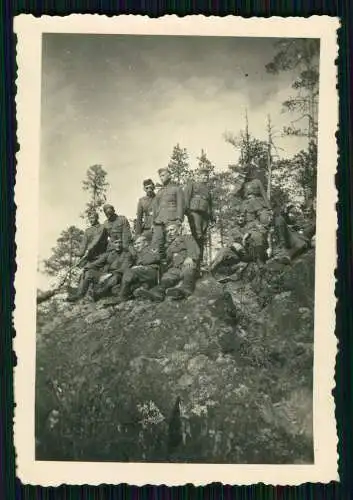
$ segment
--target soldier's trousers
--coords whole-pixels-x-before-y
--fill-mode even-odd
[[[309,245],[307,239],[289,228],[283,216],[277,216],[275,220],[275,228],[278,239],[280,243],[284,248],[288,249],[293,256]]]
[[[183,288],[187,291],[191,293],[194,291],[196,282],[196,276],[197,270],[196,266],[189,268],[184,266],[180,268],[173,267],[168,269],[163,275],[160,283],[160,287],[164,289],[171,288],[177,285],[181,282]]]
[[[105,295],[112,291],[113,291],[114,287],[115,287],[121,283],[122,278],[122,274],[120,273],[114,273],[102,283],[95,286],[95,290],[98,296],[99,295]]]
[[[234,266],[240,262],[240,256],[234,251],[228,247],[222,247],[218,252],[215,258],[212,263],[211,267],[212,271],[216,271],[222,274],[226,274],[231,273]]]
[[[146,265],[139,266],[134,266],[125,271],[122,278],[121,284],[120,295],[124,298],[128,298],[133,291],[138,287],[144,285],[148,288],[150,288],[156,285],[158,278],[158,270],[154,267]]]
[[[188,219],[191,232],[194,238],[198,244],[200,249],[200,262],[203,262],[204,249],[209,221],[207,214],[202,212],[191,211],[188,215]]]
[[[164,224],[153,225],[152,236],[152,245],[153,247],[158,249],[159,253],[159,255],[163,258],[165,254],[165,228]]]

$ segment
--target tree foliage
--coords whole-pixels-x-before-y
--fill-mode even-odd
[[[67,229],[62,231],[57,241],[56,245],[52,250],[52,255],[47,259],[43,261],[44,272],[50,276],[57,276],[61,273],[68,273],[67,283],[69,287],[75,274],[72,268],[75,262],[75,256],[77,254],[84,232],[75,226],[71,226]]]
[[[297,113],[298,117],[292,121],[291,125],[284,128],[284,133],[288,135],[303,136],[308,136],[309,143],[317,139],[318,117],[317,119],[318,107],[319,83],[319,68],[320,42],[316,39],[289,39],[282,40],[276,44],[278,50],[272,61],[265,65],[267,71],[272,74],[277,74],[282,71],[292,71],[295,75],[292,85],[292,87],[297,93],[282,103],[285,111]],[[307,128],[300,127],[300,122],[307,121]]]
[[[179,143],[174,146],[168,166],[171,176],[172,181],[178,184],[185,184],[192,176],[192,172],[190,168],[188,152],[187,152],[186,148],[182,148]]]
[[[90,211],[94,210],[98,211],[102,207],[106,201],[106,193],[109,183],[106,181],[107,173],[102,167],[101,165],[94,165],[89,167],[86,173],[86,178],[82,182],[83,190],[88,192],[90,197],[88,202],[87,202],[84,214],[84,217],[87,217]]]

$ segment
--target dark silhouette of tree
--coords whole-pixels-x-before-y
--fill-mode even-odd
[[[43,261],[44,272],[50,276],[56,276],[60,273],[67,273],[67,284],[70,288],[74,272],[73,268],[78,250],[82,240],[84,232],[75,226],[71,226],[67,229],[62,231],[58,239],[56,245],[52,250],[52,256]]]
[[[87,217],[90,211],[94,210],[98,211],[102,207],[106,201],[106,193],[109,183],[106,181],[107,173],[102,167],[101,165],[94,165],[89,167],[86,174],[86,178],[82,181],[83,190],[89,192],[90,198],[86,205],[86,208],[83,217]]]
[[[175,146],[174,146],[170,160],[168,164],[168,168],[170,172],[172,181],[178,184],[185,184],[192,176],[192,171],[190,170],[189,159],[188,154],[186,148],[181,148],[179,143]]]

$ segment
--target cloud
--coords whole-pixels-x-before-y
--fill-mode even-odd
[[[64,35],[56,35],[45,42],[43,61],[40,196],[40,258],[47,258],[60,232],[71,224],[83,225],[80,215],[87,200],[87,193],[83,192],[81,186],[87,167],[98,162],[107,170],[110,184],[109,200],[126,216],[134,217],[138,198],[142,191],[142,179],[149,177],[156,179],[157,168],[167,165],[173,146],[178,142],[189,150],[191,165],[196,166],[197,157],[203,147],[218,169],[224,169],[236,160],[237,152],[224,141],[223,133],[228,130],[236,133],[244,127],[245,108],[248,108],[250,131],[257,137],[266,139],[266,118],[268,113],[279,130],[288,122],[288,116],[281,114],[281,103],[290,93],[290,77],[286,74],[275,77],[266,73],[264,65],[273,55],[273,44],[266,40],[192,40],[169,37],[157,40],[153,36],[143,40],[139,37],[72,37]],[[284,147],[286,156],[294,154],[304,144],[298,139],[279,139],[279,146]]]

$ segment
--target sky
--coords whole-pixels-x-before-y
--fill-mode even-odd
[[[114,205],[117,212],[131,218],[135,216],[138,197],[143,196],[142,181],[147,177],[158,181],[157,170],[167,165],[174,145],[178,143],[188,149],[191,166],[195,169],[202,148],[219,171],[224,169],[239,158],[236,150],[224,140],[223,134],[228,131],[237,134],[244,126],[246,109],[248,114],[250,132],[260,139],[266,139],[266,120],[269,113],[276,130],[280,132],[284,125],[289,125],[292,116],[282,112],[282,102],[294,93],[290,86],[294,76],[288,71],[272,76],[266,72],[265,65],[276,54],[275,39],[260,38],[58,34],[44,34],[42,46],[40,199],[40,219],[39,260],[49,257],[61,231],[71,225],[86,227],[80,216],[88,199],[87,193],[82,190],[82,181],[89,166],[100,163],[108,173],[107,179],[110,184],[107,201]],[[305,139],[289,137],[275,140],[283,157],[290,157],[305,146]],[[38,287],[47,287],[48,279],[40,273]]]

